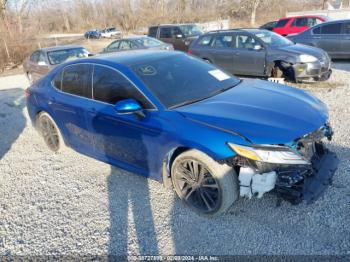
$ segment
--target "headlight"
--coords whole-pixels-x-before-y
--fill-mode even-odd
[[[250,147],[244,146],[228,143],[231,149],[233,149],[237,154],[241,156],[252,160],[266,163],[281,164],[297,164],[301,165],[310,164],[303,156],[295,152],[288,147],[280,146],[266,146]]]
[[[305,63],[312,62],[316,62],[318,59],[315,57],[311,55],[307,55],[303,54],[299,56],[300,60],[300,62]]]

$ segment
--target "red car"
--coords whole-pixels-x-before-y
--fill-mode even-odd
[[[306,16],[287,17],[279,20],[273,30],[275,32],[283,36],[287,36],[287,35],[300,33],[313,26],[320,23],[330,20],[328,17],[324,16],[318,16],[308,15]]]

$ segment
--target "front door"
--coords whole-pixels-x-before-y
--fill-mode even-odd
[[[262,46],[256,39],[251,36],[245,34],[241,34],[237,33],[235,39],[235,41],[233,46],[234,50],[233,51],[234,55],[233,62],[233,73],[238,75],[259,76],[265,76],[265,68],[266,50]],[[258,50],[256,48],[258,45],[262,48]]]
[[[154,167],[150,165],[155,162],[153,158],[158,154],[160,149],[162,136],[161,121],[158,115],[158,111],[132,83],[116,70],[105,66],[95,65],[93,77],[93,96],[95,101],[93,108],[88,113],[88,123],[92,133],[94,134],[94,145],[96,153],[100,159],[115,165],[149,176]],[[145,111],[145,118],[140,118],[133,114],[118,114],[114,108],[115,103],[122,100],[132,98],[139,102]]]

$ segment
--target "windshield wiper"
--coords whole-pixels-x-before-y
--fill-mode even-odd
[[[169,107],[169,109],[172,109],[194,103],[207,99],[216,95],[224,92],[236,86],[241,83],[241,81],[243,80],[239,79],[239,82],[236,84],[232,86],[225,87],[214,91],[207,96],[201,98],[189,100],[179,103]]]

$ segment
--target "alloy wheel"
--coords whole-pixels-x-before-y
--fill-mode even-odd
[[[221,204],[221,191],[220,187],[218,183],[205,166],[205,165],[198,161],[193,159],[183,161],[177,164],[175,168],[174,180],[175,186],[180,197],[182,199],[191,207],[201,212],[206,213],[213,213],[219,209]]]

